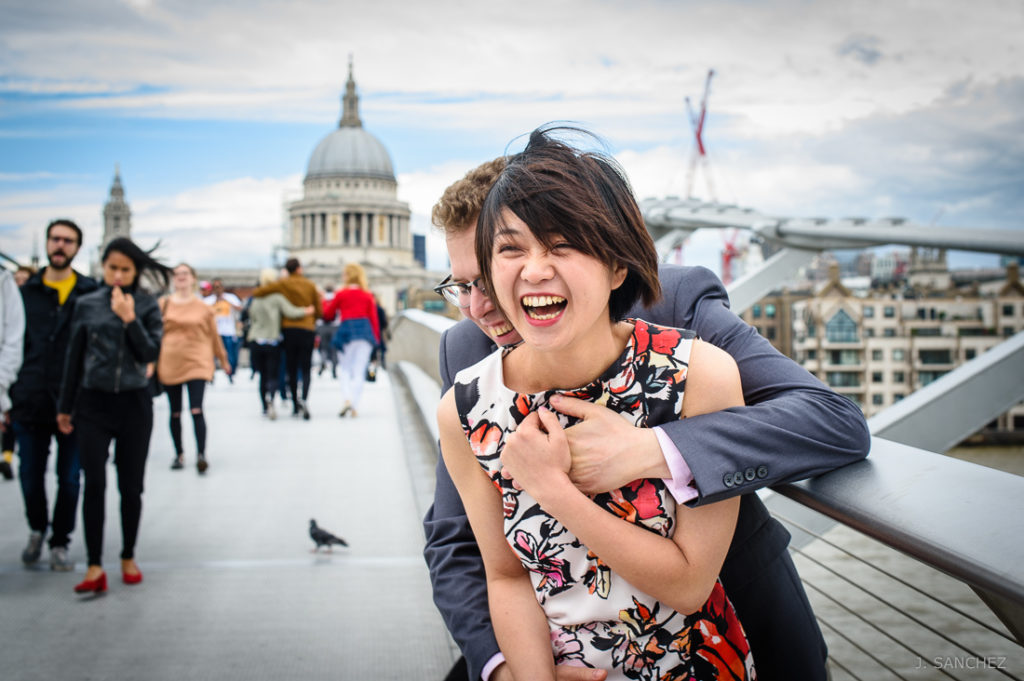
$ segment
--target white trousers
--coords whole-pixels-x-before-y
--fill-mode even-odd
[[[365,373],[374,347],[368,340],[358,339],[351,341],[344,345],[338,361],[339,379],[343,400],[349,402],[354,409],[358,408],[365,382]]]

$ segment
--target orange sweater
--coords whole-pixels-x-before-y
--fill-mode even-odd
[[[214,373],[214,357],[220,359],[222,366],[228,366],[227,354],[217,330],[213,310],[197,297],[187,302],[179,302],[170,297],[160,301],[163,317],[164,329],[157,369],[160,382],[167,385],[178,385],[194,379],[212,380]]]

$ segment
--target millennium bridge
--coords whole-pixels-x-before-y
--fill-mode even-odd
[[[0,484],[0,675],[3,680],[66,679],[443,679],[458,654],[431,600],[420,521],[432,498],[437,449],[433,413],[440,393],[436,366],[438,339],[452,320],[411,309],[394,319],[387,368],[366,390],[359,418],[337,418],[340,396],[329,371],[313,377],[309,421],[283,416],[271,422],[260,415],[256,384],[243,369],[232,383],[219,373],[207,394],[209,472],[198,476],[185,423],[187,470],[173,472],[166,400],[157,401],[137,557],[146,579],[136,587],[115,579],[120,542],[118,501],[113,475],[109,485],[104,558],[113,581],[106,595],[82,598],[71,593],[86,565],[80,527],[72,537],[73,574],[51,572],[45,562],[27,569],[19,561],[27,530],[16,480]],[[828,643],[832,679],[1023,679],[1024,671],[1024,478],[941,454],[1024,398],[1024,335],[1022,331],[869,419],[873,442],[868,459],[819,477],[762,492],[767,505],[793,533],[791,549]],[[786,220],[728,206],[667,198],[643,203],[644,214],[661,252],[669,252],[696,228],[744,228],[784,248],[729,287],[734,310],[739,313],[821,249],[903,244],[1024,255],[1024,231],[939,230],[898,220]],[[314,552],[307,531],[310,518],[348,541],[349,546]]]

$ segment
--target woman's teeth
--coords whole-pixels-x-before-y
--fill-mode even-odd
[[[566,303],[566,299],[559,296],[544,295],[540,296],[526,296],[522,298],[522,305],[527,315],[533,319],[540,320],[548,320],[557,317]]]

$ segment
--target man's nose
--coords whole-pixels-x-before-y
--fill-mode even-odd
[[[469,293],[469,307],[470,315],[474,318],[480,318],[494,310],[494,306],[493,302],[488,295],[484,293],[476,286],[472,286]]]

